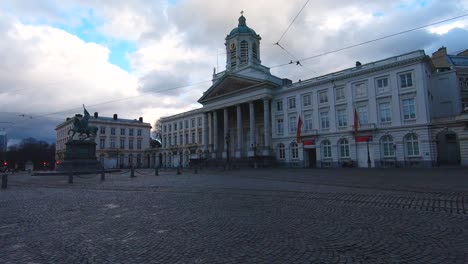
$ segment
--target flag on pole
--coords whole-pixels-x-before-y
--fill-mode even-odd
[[[297,126],[297,132],[296,130],[297,134],[296,137],[297,143],[301,143],[301,135],[302,121],[300,115],[299,116]]]
[[[356,109],[354,109],[354,136],[356,137],[358,132],[358,128],[359,122],[358,114]]]

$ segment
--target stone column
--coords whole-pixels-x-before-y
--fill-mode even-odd
[[[253,102],[249,102],[249,112],[250,130],[250,140],[251,146],[255,147],[256,142],[255,137],[255,119],[254,108],[254,104]],[[256,154],[253,152],[253,148],[250,152],[249,150],[250,155],[248,156],[253,156]]]
[[[216,158],[217,152],[219,151],[218,142],[218,114],[216,110],[214,111],[213,112],[213,153],[212,157],[215,158]]]
[[[209,142],[208,138],[209,140],[208,120],[208,113],[206,112],[204,113],[203,114],[203,128],[202,132],[203,134],[204,152],[206,153],[208,150]]]
[[[265,154],[267,155],[269,154],[269,150],[271,147],[271,132],[270,119],[271,121],[269,104],[270,100],[267,98],[266,97],[263,101],[264,105],[264,126],[265,142],[265,146],[267,149]]]
[[[223,158],[227,158],[227,144],[226,140],[228,133],[228,108],[224,108],[224,133],[223,137],[224,147],[223,154]]]
[[[236,157],[239,158],[241,157],[242,147],[242,136],[243,132],[242,127],[242,116],[241,105],[239,104],[236,106],[237,110],[237,146]]]

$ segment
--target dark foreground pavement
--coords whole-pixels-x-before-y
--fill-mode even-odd
[[[402,170],[286,170],[201,171],[198,175],[188,170],[177,176],[175,171],[161,171],[159,178],[148,170],[138,170],[135,178],[130,178],[128,173],[106,175],[106,181],[100,182],[98,174],[74,178],[74,184],[68,184],[65,176],[33,176],[18,174],[10,175],[8,190],[0,190],[0,263],[449,263],[468,263],[468,172],[462,169]]]

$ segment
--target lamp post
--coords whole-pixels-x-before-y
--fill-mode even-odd
[[[397,167],[397,160],[396,151],[396,147],[397,147],[395,143],[394,142],[393,147],[394,152],[393,155],[394,153],[395,165],[393,166]]]
[[[258,167],[257,164],[257,160],[256,156],[257,146],[255,142],[252,144],[253,155],[254,159],[254,168],[256,169]]]
[[[226,144],[226,150],[227,164],[227,168],[228,170],[230,166],[229,162],[230,164],[230,155],[229,150],[230,136],[230,132],[229,129],[225,138]]]
[[[367,162],[368,168],[371,168],[371,161],[370,157],[369,144],[370,138],[368,137],[366,142],[367,144]]]

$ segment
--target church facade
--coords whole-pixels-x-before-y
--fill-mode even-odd
[[[213,74],[212,86],[197,100],[204,107],[161,119],[161,135],[162,147],[152,165],[165,167],[188,166],[195,161],[256,165],[274,165],[298,167],[347,167],[436,166],[439,159],[437,141],[432,120],[433,113],[439,110],[433,104],[435,89],[439,89],[433,80],[439,73],[428,55],[419,50],[366,64],[356,63],[356,67],[293,83],[291,80],[274,76],[270,73],[270,69],[261,64],[260,36],[246,25],[246,18],[242,15],[239,19],[239,24],[225,38],[227,60],[226,71]],[[458,164],[468,164],[468,153],[458,155]],[[465,124],[463,117],[457,126],[463,131]],[[463,144],[461,135],[457,135],[457,145]]]

